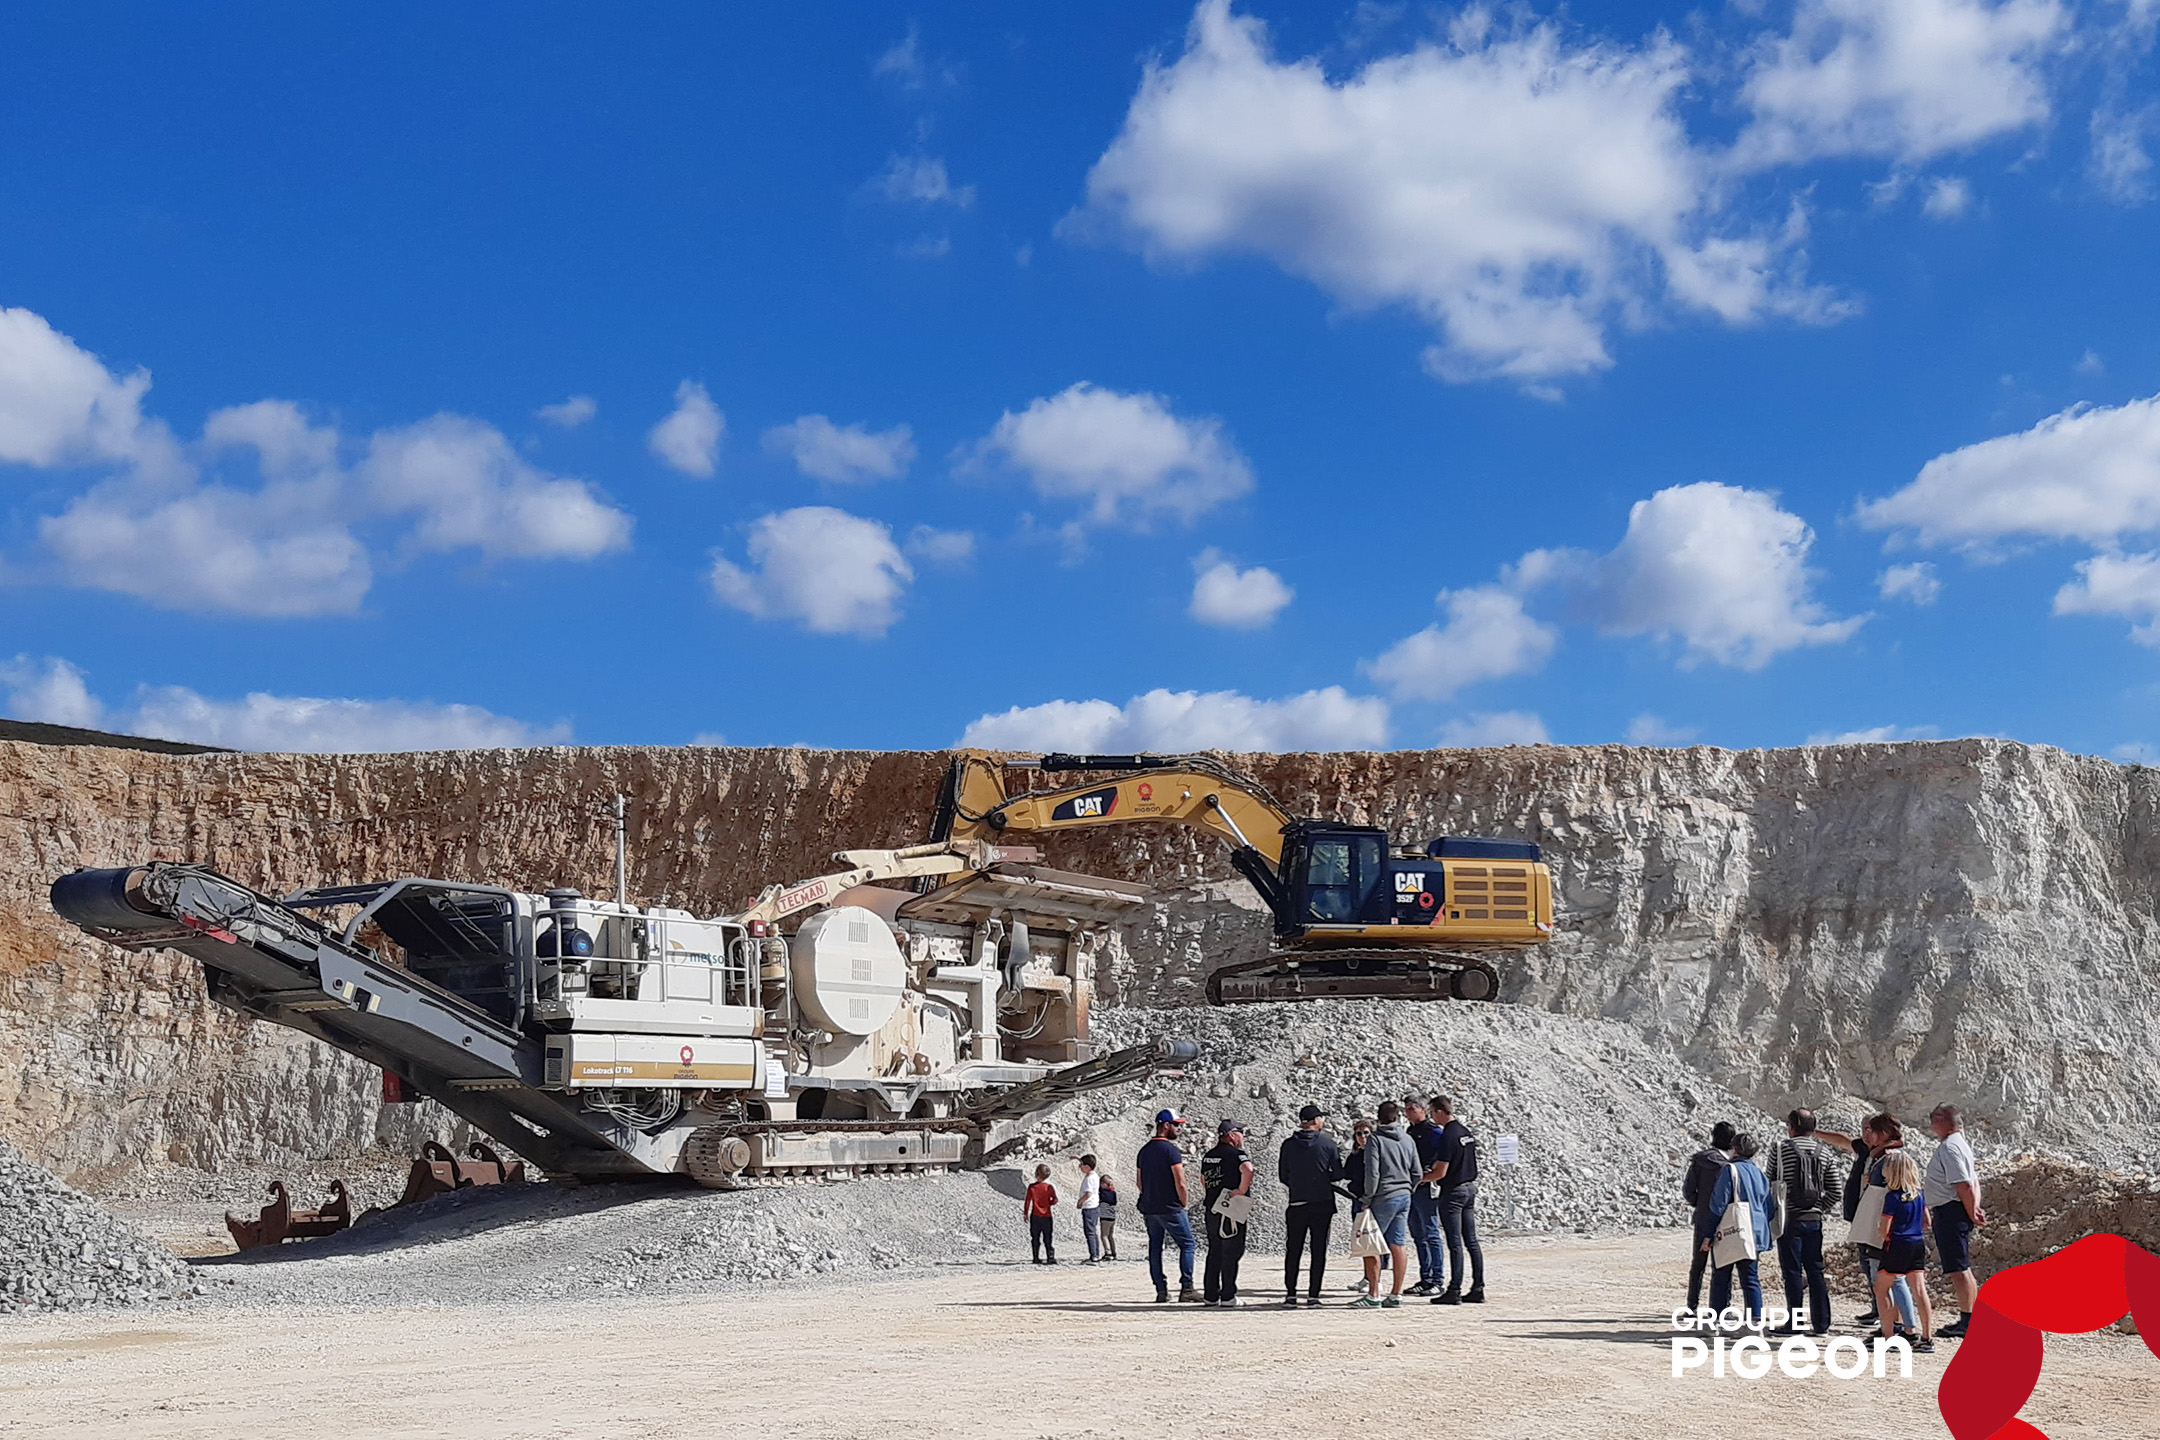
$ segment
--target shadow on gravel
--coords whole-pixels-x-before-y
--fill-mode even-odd
[[[277,1265],[338,1256],[366,1255],[441,1243],[520,1224],[571,1217],[697,1193],[694,1184],[670,1177],[567,1187],[548,1183],[468,1188],[409,1206],[398,1206],[363,1218],[340,1234],[237,1253],[191,1259],[190,1265],[203,1267]]]

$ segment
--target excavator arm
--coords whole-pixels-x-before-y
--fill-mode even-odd
[[[1284,830],[1294,822],[1262,785],[1204,755],[1044,755],[1038,760],[998,760],[984,752],[964,750],[955,757],[941,799],[933,837],[946,840],[986,840],[1014,832],[1058,831],[1138,822],[1179,824],[1211,832],[1232,846],[1232,864],[1254,885],[1271,909],[1280,909],[1283,896],[1281,865]],[[1117,772],[1113,779],[1009,795],[1003,782],[1005,769],[1075,772]]]

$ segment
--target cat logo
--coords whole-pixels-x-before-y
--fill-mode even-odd
[[[1107,819],[1113,814],[1118,794],[1117,786],[1108,786],[1076,796],[1058,805],[1052,810],[1050,818],[1053,822],[1066,821]]]
[[[1397,895],[1405,897],[1422,893],[1425,887],[1425,872],[1407,871],[1394,874],[1394,887]]]

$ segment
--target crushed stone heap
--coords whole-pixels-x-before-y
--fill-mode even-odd
[[[193,1289],[188,1265],[25,1157],[0,1139],[0,1315],[145,1303],[188,1293]]]
[[[1179,1034],[1199,1041],[1203,1057],[1180,1079],[1086,1097],[1050,1115],[1020,1146],[1019,1159],[1095,1151],[1132,1200],[1138,1198],[1131,1165],[1159,1107],[1178,1107],[1188,1118],[1187,1149],[1198,1157],[1226,1115],[1242,1122],[1256,1173],[1253,1247],[1280,1248],[1284,1194],[1276,1178],[1277,1151],[1308,1100],[1331,1112],[1327,1125],[1346,1143],[1352,1117],[1373,1114],[1382,1099],[1447,1093],[1483,1142],[1478,1219],[1487,1230],[1546,1232],[1672,1226],[1686,1221],[1677,1186],[1686,1161],[1712,1123],[1723,1118],[1764,1137],[1784,1133],[1767,1116],[1623,1025],[1511,1007],[1356,1000],[1249,1005],[1218,1009],[1130,1007],[1097,1012],[1096,1038],[1108,1048]],[[1499,1164],[1497,1138],[1514,1134],[1520,1155],[1514,1167]]]

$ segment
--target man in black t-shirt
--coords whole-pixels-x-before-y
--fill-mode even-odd
[[[1484,1260],[1475,1229],[1474,1212],[1478,1173],[1478,1142],[1470,1128],[1454,1116],[1449,1097],[1433,1096],[1429,1111],[1440,1128],[1440,1141],[1433,1169],[1440,1187],[1439,1216],[1448,1251],[1450,1282],[1446,1290],[1431,1300],[1435,1304],[1484,1303]],[[1466,1295],[1462,1290],[1465,1248],[1470,1258],[1472,1286]]]
[[[1207,1249],[1203,1285],[1203,1304],[1240,1306],[1237,1294],[1238,1270],[1246,1243],[1246,1220],[1218,1213],[1217,1206],[1225,1193],[1249,1198],[1253,1171],[1243,1146],[1243,1126],[1231,1118],[1219,1123],[1217,1143],[1201,1160]]]

